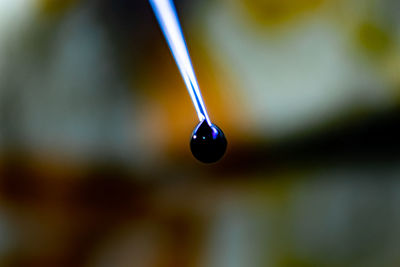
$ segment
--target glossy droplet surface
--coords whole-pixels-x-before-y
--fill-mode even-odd
[[[224,134],[220,128],[213,124],[209,125],[204,119],[195,129],[193,133],[191,138],[190,145],[191,151],[195,158],[204,163],[212,163],[216,162],[222,158],[225,153],[227,146],[227,141]]]

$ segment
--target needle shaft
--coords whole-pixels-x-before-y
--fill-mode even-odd
[[[159,24],[178,67],[185,84],[192,100],[200,121],[206,120],[210,126],[211,125],[200,90],[194,71],[189,54],[175,8],[172,0],[149,0]]]

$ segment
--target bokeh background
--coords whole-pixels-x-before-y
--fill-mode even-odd
[[[175,267],[198,266],[222,267],[293,266],[400,266],[400,2],[396,0],[222,0],[175,1],[193,62],[211,119],[225,131],[229,146],[225,158],[215,165],[201,165],[192,156],[189,149],[190,135],[198,121],[186,90],[147,1],[131,0],[0,0],[0,266],[96,266]]]

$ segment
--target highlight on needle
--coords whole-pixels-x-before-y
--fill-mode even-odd
[[[205,107],[191,61],[189,54],[178,19],[175,7],[171,0],[149,0],[164,35],[184,81],[191,98],[194,105],[200,121],[206,120],[209,125],[211,125],[211,123]]]

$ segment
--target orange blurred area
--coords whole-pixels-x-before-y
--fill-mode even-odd
[[[175,1],[193,63],[211,121],[222,128],[228,140],[227,153],[221,161],[208,166],[197,162],[190,152],[189,141],[198,119],[184,84],[148,2],[124,0],[79,1],[3,0],[0,4],[0,266],[52,266],[217,267],[400,266],[400,222],[400,28],[400,4],[394,0],[301,1],[253,0],[238,1],[216,0]]]

